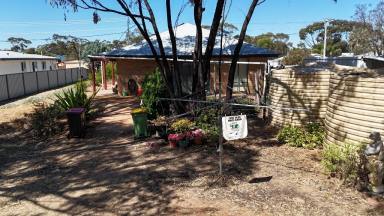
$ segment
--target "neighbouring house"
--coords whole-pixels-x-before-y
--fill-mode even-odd
[[[94,74],[95,72],[94,66],[96,62],[101,62],[103,80],[106,80],[105,66],[108,62],[116,64],[119,90],[119,94],[130,89],[129,85],[133,83],[138,84],[142,82],[145,75],[154,71],[157,65],[154,59],[148,43],[144,40],[142,42],[109,52],[94,56],[89,56]],[[234,83],[234,91],[260,96],[263,88],[264,78],[268,68],[268,60],[278,57],[278,53],[267,49],[256,47],[248,43],[244,43],[240,53],[240,60],[239,60]],[[175,28],[178,56],[182,81],[183,91],[187,94],[191,93],[192,74],[193,68],[192,54],[194,50],[196,30],[195,25],[187,23],[179,25]],[[227,35],[223,39],[223,58],[221,70],[222,72],[222,92],[225,93],[225,87],[227,84],[227,79],[232,55],[238,40]],[[208,83],[210,93],[219,92],[218,66],[220,50],[220,39],[218,36],[214,49],[211,64],[211,70],[210,77]],[[166,54],[172,67],[172,53],[169,32],[165,31],[160,33]],[[202,29],[203,41],[203,47],[205,47],[210,31],[206,29]],[[115,83],[115,74],[112,70],[112,83]],[[156,41],[156,36],[151,36],[152,41]],[[155,47],[158,52],[157,42],[154,42]],[[107,82],[103,82],[105,88],[107,88]]]
[[[365,56],[367,57],[363,57],[363,59],[366,64],[368,68],[373,69],[384,68],[384,56]]]
[[[21,73],[30,72],[40,71],[53,70],[57,68],[58,59],[54,57],[32,54],[28,54],[11,51],[0,51],[0,75]]]
[[[69,61],[63,61],[58,64],[58,67],[61,69],[80,68],[78,67],[87,68],[89,67],[88,62],[83,60],[79,61],[80,60],[71,60]]]

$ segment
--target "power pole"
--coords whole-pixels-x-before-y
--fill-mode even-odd
[[[326,49],[327,37],[327,33],[328,21],[327,19],[324,23],[325,32],[324,33],[324,40],[323,55],[324,60],[326,57]]]
[[[326,19],[324,22],[324,30],[325,28],[324,35],[324,40],[323,55],[323,59],[327,58],[326,57],[327,40],[327,31],[330,20],[331,21],[330,19]]]

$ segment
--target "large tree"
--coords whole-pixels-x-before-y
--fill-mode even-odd
[[[246,36],[245,41],[258,47],[266,48],[277,51],[280,53],[286,55],[289,50],[292,46],[292,44],[289,40],[289,35],[284,33],[278,33],[274,34],[274,33],[270,32],[255,36]]]
[[[79,60],[81,57],[81,51],[84,47],[87,42],[89,42],[88,40],[73,36],[69,35],[65,35],[53,34],[53,35],[50,42],[49,43],[38,46],[36,50],[37,52],[42,53],[46,55],[59,56],[57,55],[64,56],[65,56],[66,60]]]
[[[332,56],[337,56],[344,52],[349,52],[350,48],[348,43],[350,34],[356,27],[360,25],[359,22],[344,20],[331,20],[328,27],[327,32],[327,47],[326,54]],[[300,39],[304,41],[307,47],[311,48],[313,52],[318,53],[323,53],[323,44],[325,32],[325,21],[320,22],[316,22],[305,27],[306,28],[301,29],[299,33]]]
[[[370,53],[371,52],[377,55],[384,55],[384,1],[382,0],[374,7],[370,9],[368,5],[357,5],[354,18],[356,22],[361,23],[352,32],[350,38],[350,42],[352,51],[358,54]]]
[[[7,40],[10,44],[11,42],[11,50],[14,51],[19,52],[23,52],[32,42],[29,40],[22,38],[11,37]]]

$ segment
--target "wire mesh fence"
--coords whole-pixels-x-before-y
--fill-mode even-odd
[[[0,75],[0,101],[4,101],[24,96],[33,94],[47,90],[56,88],[60,87],[77,82],[83,77],[83,79],[87,79],[87,72],[86,68],[74,68],[70,69],[62,69],[46,71],[42,71],[21,73],[10,74]]]

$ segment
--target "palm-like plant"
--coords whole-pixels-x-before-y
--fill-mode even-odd
[[[92,94],[93,95],[87,96],[87,95],[85,91],[86,87],[87,86],[81,80],[80,82],[76,84],[74,88],[72,88],[65,90],[61,93],[57,94],[55,94],[56,98],[56,101],[55,101],[62,110],[67,110],[71,108],[77,108],[81,107],[86,109],[86,114],[89,114],[93,107],[93,100],[95,97],[97,93],[97,91]]]

